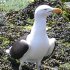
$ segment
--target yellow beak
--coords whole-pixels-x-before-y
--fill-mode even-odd
[[[62,13],[62,10],[58,8],[54,8],[53,11],[53,13],[60,14],[58,13]]]

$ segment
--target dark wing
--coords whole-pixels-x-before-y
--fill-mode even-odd
[[[19,59],[28,51],[29,47],[29,45],[25,42],[20,42],[20,40],[18,40],[12,45],[12,49],[11,47],[10,53],[11,57],[16,58],[14,59]]]

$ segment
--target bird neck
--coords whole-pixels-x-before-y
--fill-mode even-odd
[[[35,17],[34,25],[33,26],[31,32],[31,33],[35,34],[33,33],[40,34],[44,34],[45,33],[46,35],[46,17],[42,17],[36,16],[38,17]]]

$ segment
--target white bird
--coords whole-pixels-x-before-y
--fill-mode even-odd
[[[37,69],[40,70],[41,63],[41,59],[42,60],[44,56],[47,56],[51,54],[54,48],[56,39],[54,38],[48,38],[48,36],[46,32],[46,17],[47,17],[53,13],[58,13],[56,14],[61,13],[62,13],[62,10],[58,8],[53,8],[47,5],[40,5],[40,6],[36,8],[34,16],[34,23],[32,29],[30,33],[27,37],[25,41],[23,38],[23,37],[16,41],[12,46],[12,47],[6,50],[6,53],[10,54],[11,56],[12,57],[16,59],[19,59],[20,61],[20,63],[19,70],[22,70],[22,65],[24,65],[24,62],[27,61],[36,62],[37,64]]]

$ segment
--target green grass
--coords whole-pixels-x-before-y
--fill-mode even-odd
[[[15,11],[25,8],[28,4],[32,2],[32,0],[0,0],[0,11],[6,11],[15,10]]]

